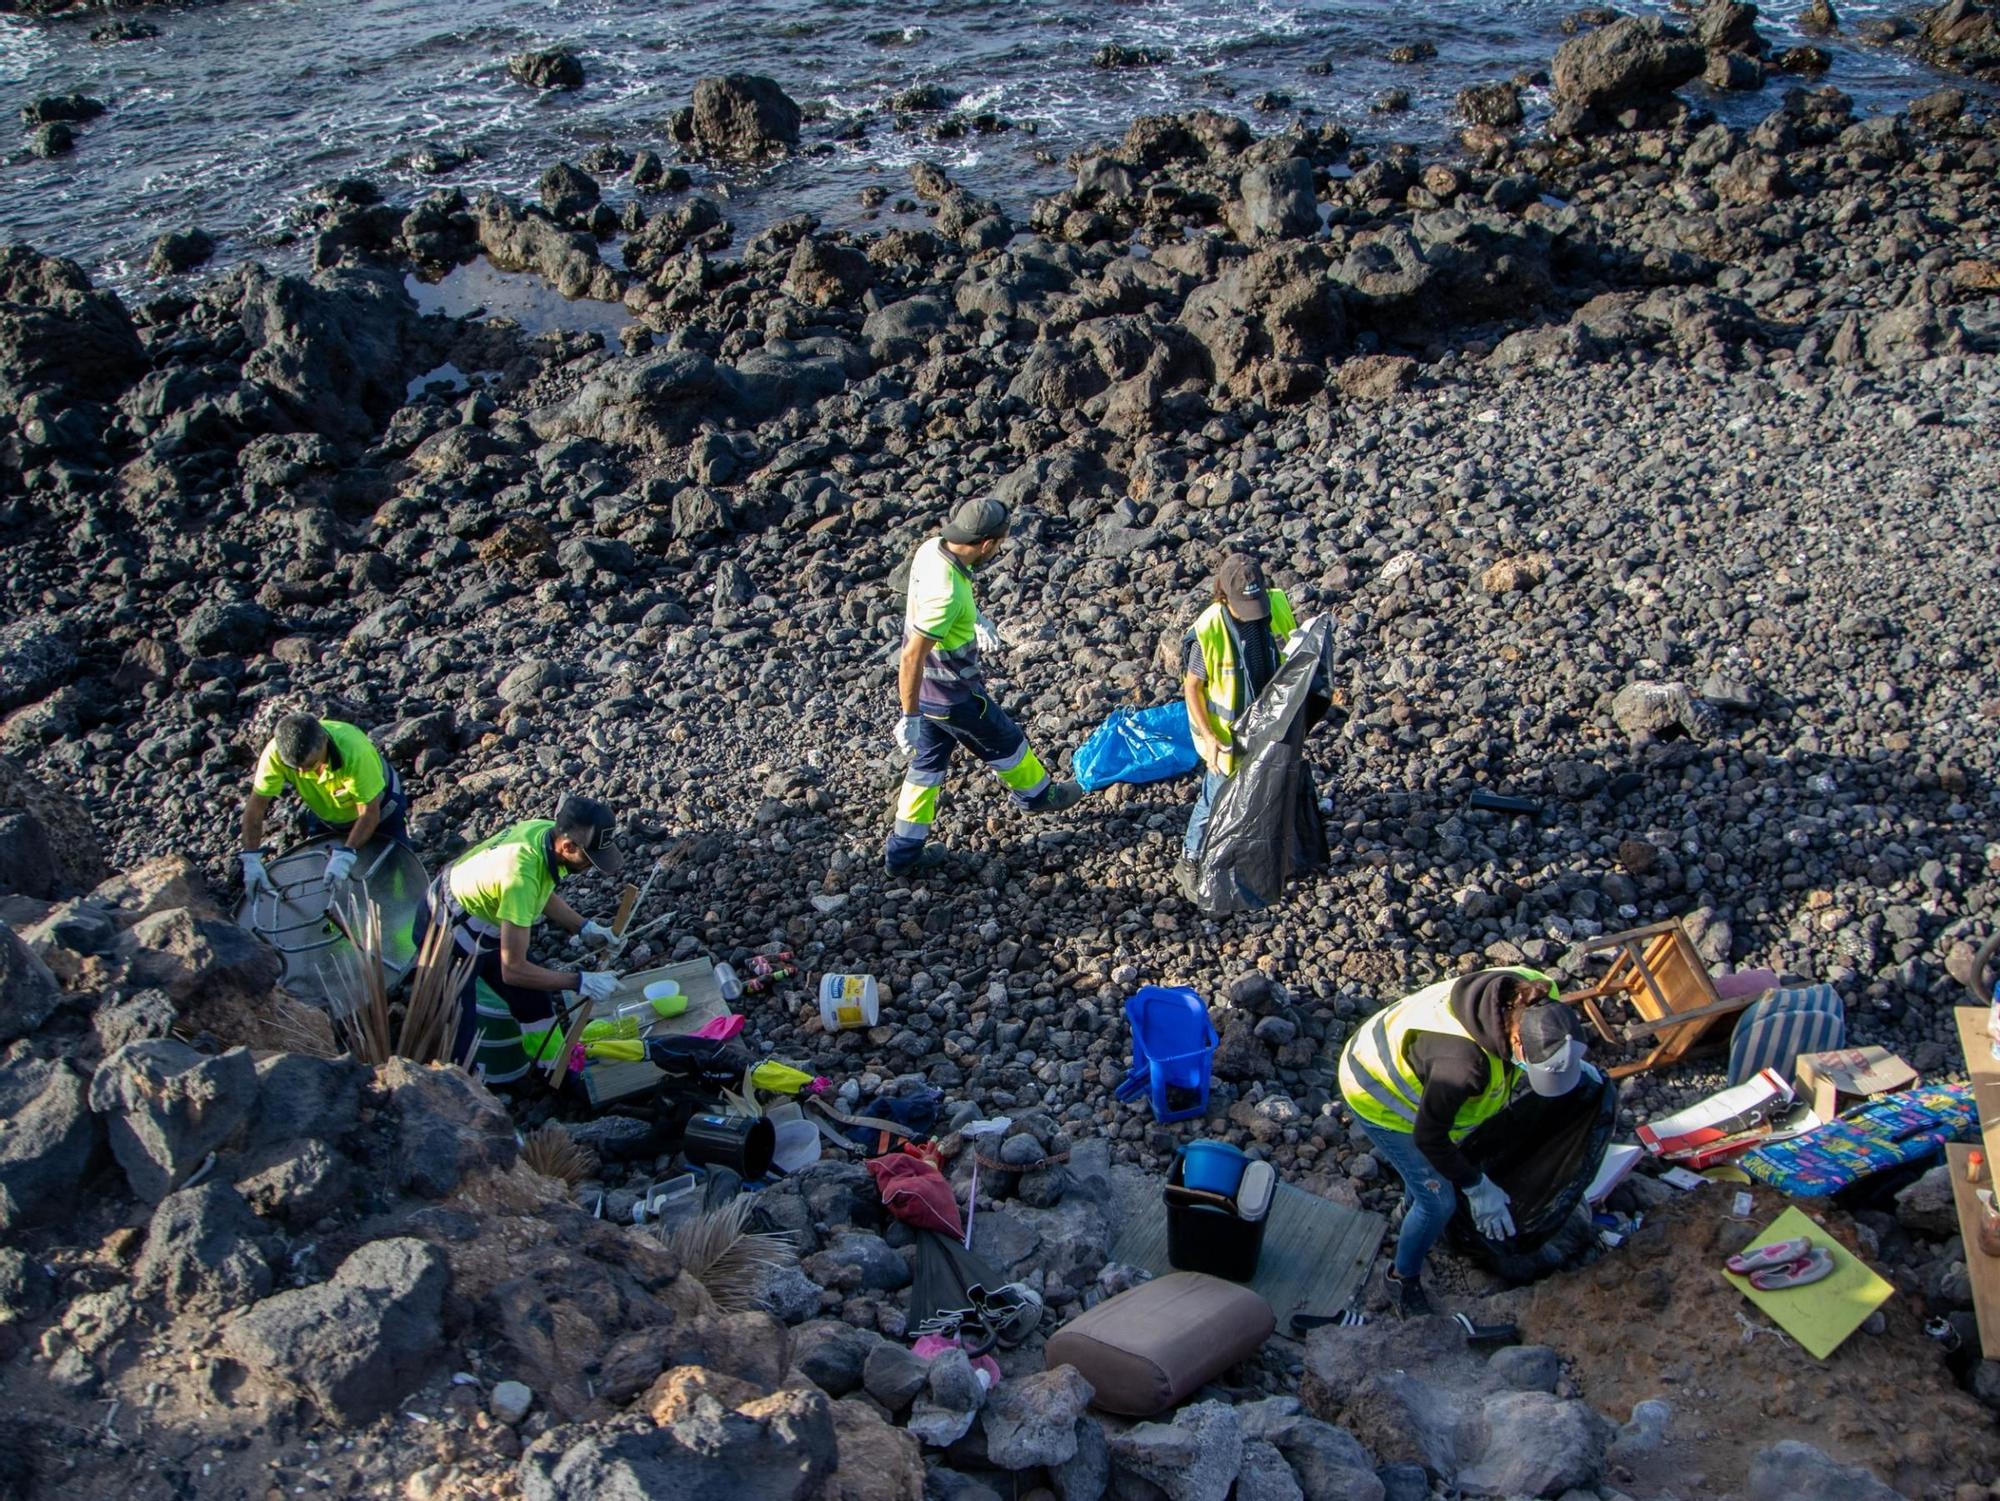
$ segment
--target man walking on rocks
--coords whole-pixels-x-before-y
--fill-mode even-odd
[[[487,1084],[504,1084],[520,1079],[562,1039],[555,1025],[554,993],[572,989],[590,1003],[611,996],[618,980],[614,971],[557,971],[528,959],[529,931],[546,917],[559,928],[596,944],[611,944],[615,937],[607,926],[584,919],[555,892],[559,881],[593,867],[615,877],[623,869],[623,854],[614,839],[615,820],[609,808],[593,799],[570,795],[558,807],[555,818],[521,821],[475,846],[452,864],[441,883],[457,947],[476,961],[471,986],[461,1001],[459,1028],[452,1056],[463,1060],[477,1033],[477,1063]]]
[[[399,840],[404,836],[408,799],[396,774],[362,730],[348,723],[296,713],[283,716],[260,756],[242,814],[240,860],[246,894],[273,890],[262,851],[266,817],[273,800],[290,785],[305,803],[304,831],[311,837],[332,833],[344,837],[328,854],[324,877],[331,885],[350,878],[360,852],[378,832]]]
[[[979,662],[981,650],[998,650],[998,638],[976,608],[971,584],[972,572],[997,554],[1006,541],[1011,518],[1005,504],[990,498],[964,502],[951,514],[940,536],[922,543],[912,561],[908,583],[904,645],[899,659],[897,749],[910,756],[884,853],[885,869],[893,876],[943,865],[945,852],[925,847],[936,817],[942,785],[954,752],[962,747],[983,761],[1008,789],[1015,806],[1034,812],[1060,812],[1077,804],[1083,793],[1074,781],[1053,782],[1017,724],[985,693]]]
[[[1184,695],[1193,741],[1206,770],[1186,828],[1177,879],[1184,895],[1194,902],[1200,848],[1215,797],[1234,770],[1233,727],[1275,675],[1284,658],[1284,643],[1297,628],[1293,610],[1284,591],[1267,586],[1259,560],[1240,551],[1225,559],[1215,578],[1212,603],[1200,614],[1184,640]]]

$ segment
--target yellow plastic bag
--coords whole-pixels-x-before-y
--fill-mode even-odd
[[[753,1067],[751,1080],[756,1089],[772,1093],[797,1095],[813,1083],[813,1076],[794,1067],[771,1060],[766,1060]]]
[[[639,1062],[646,1058],[646,1048],[643,1040],[614,1038],[584,1042],[584,1051],[587,1058],[594,1061]]]

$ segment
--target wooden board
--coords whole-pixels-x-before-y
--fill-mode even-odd
[[[714,1018],[730,1014],[730,1007],[717,985],[711,963],[703,958],[625,975],[611,997],[597,1005],[592,1015],[612,1016],[620,1004],[640,998],[646,985],[661,980],[675,980],[688,1000],[687,1009],[678,1017],[656,1021],[641,1035],[650,1037],[679,1036],[693,1033]],[[583,1084],[590,1103],[599,1107],[654,1090],[665,1075],[650,1062],[592,1062],[583,1070]]]
[[[1388,1225],[1380,1214],[1347,1208],[1282,1182],[1275,1197],[1255,1277],[1248,1285],[1268,1301],[1277,1315],[1277,1333],[1288,1336],[1290,1319],[1294,1313],[1338,1313],[1353,1303],[1369,1272]],[[1167,1256],[1165,1206],[1156,1189],[1148,1211],[1127,1215],[1111,1249],[1114,1260],[1162,1275],[1174,1270]]]
[[[1958,1036],[1966,1061],[1966,1070],[1981,1118],[1982,1132],[1995,1134],[2000,1125],[2000,1060],[1993,1059],[1987,1027],[1988,1010],[1980,1007],[1960,1006],[1954,1009]],[[1987,1147],[1989,1160],[1993,1157],[1994,1142],[1989,1140]]]
[[[1950,1143],[1946,1146],[1947,1161],[1950,1167],[1959,1229],[1964,1243],[1964,1257],[1971,1286],[1982,1351],[1990,1359],[2000,1352],[2000,1258],[1986,1255],[1979,1249],[1977,1239],[1980,1212],[1975,1185],[1966,1182],[1966,1160],[1973,1148],[1966,1144]]]

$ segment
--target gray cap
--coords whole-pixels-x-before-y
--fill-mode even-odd
[[[1519,1030],[1522,1064],[1530,1087],[1538,1096],[1553,1097],[1564,1095],[1575,1087],[1581,1075],[1586,1047],[1575,1013],[1569,1005],[1553,999],[1530,1006],[1522,1015]]]
[[[1011,525],[1008,507],[996,499],[986,497],[963,502],[952,512],[943,529],[943,536],[946,541],[961,545],[970,545],[1003,536]]]

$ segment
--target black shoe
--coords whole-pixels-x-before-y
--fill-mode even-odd
[[[1199,865],[1197,861],[1184,857],[1177,863],[1176,878],[1179,891],[1191,904],[1199,905],[1198,887]]]
[[[916,876],[941,872],[951,865],[952,857],[946,849],[936,846],[926,846],[911,862],[899,867],[885,864],[885,872],[892,877]]]
[[[1392,1268],[1385,1272],[1385,1284],[1388,1291],[1392,1310],[1401,1318],[1407,1319],[1428,1316],[1433,1311],[1417,1276],[1406,1280],[1398,1276]]]
[[[1041,798],[1030,810],[1037,813],[1052,813],[1065,811],[1074,806],[1082,799],[1083,791],[1076,781],[1054,782],[1046,789]]]

